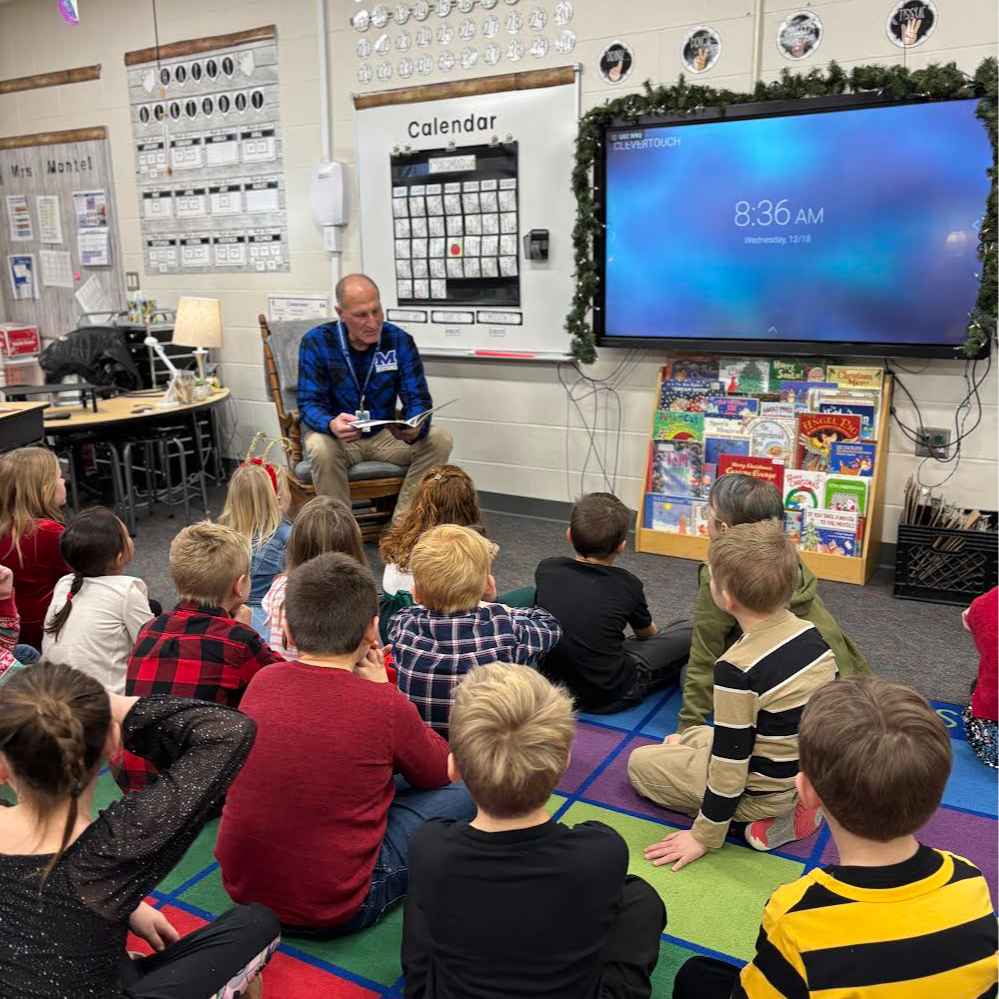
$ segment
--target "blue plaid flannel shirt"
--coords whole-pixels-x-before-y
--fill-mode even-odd
[[[315,327],[303,337],[299,350],[299,373],[297,400],[302,420],[309,429],[322,433],[329,433],[329,423],[342,413],[353,413],[363,408],[369,409],[372,419],[393,419],[397,417],[396,398],[402,401],[403,418],[408,419],[425,411],[433,405],[418,349],[411,335],[390,323],[383,323],[380,345],[362,354],[353,351],[352,358],[357,380],[363,387],[369,364],[378,360],[381,369],[372,371],[362,408],[359,391],[341,348],[336,321]],[[423,423],[417,440],[422,440],[429,431],[432,416]],[[348,342],[345,327],[343,341]]]
[[[448,719],[456,687],[467,672],[477,665],[500,662],[536,665],[561,638],[562,630],[555,617],[541,607],[506,609],[503,605],[491,603],[462,614],[446,614],[415,605],[403,608],[394,615],[389,624],[389,640],[392,645],[399,690],[412,701],[427,724],[446,739],[448,735]]]

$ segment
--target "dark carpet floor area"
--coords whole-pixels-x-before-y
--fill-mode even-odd
[[[967,703],[969,686],[976,673],[977,658],[971,638],[961,627],[960,608],[894,599],[890,571],[884,569],[865,587],[821,581],[820,594],[844,630],[855,640],[877,673],[910,685],[929,698],[960,704]],[[535,566],[544,557],[570,552],[565,537],[565,523],[493,512],[486,517],[490,537],[501,547],[494,568],[499,592],[532,583]],[[690,615],[696,590],[696,562],[636,553],[628,550],[618,563],[643,580],[651,611],[660,625]],[[140,517],[131,573],[145,579],[151,595],[170,607],[176,596],[169,574],[168,555],[170,541],[183,525],[182,517],[169,518],[160,509],[151,517]],[[224,502],[224,489],[209,490],[211,514],[218,515]],[[376,546],[368,545],[368,553],[377,579],[382,574]]]

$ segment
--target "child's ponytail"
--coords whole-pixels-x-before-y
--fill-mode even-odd
[[[44,632],[58,638],[61,631],[72,609],[72,601],[82,587],[85,577],[82,573],[76,571],[64,604],[48,623],[44,627]]]

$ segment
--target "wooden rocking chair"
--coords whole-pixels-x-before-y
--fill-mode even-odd
[[[292,495],[292,515],[315,494],[309,461],[303,455],[301,422],[296,403],[297,387],[298,346],[305,333],[317,324],[312,321],[274,322],[273,330],[262,313],[259,318],[268,391],[275,404],[281,434],[291,443],[287,451],[288,477]],[[384,462],[362,462],[352,467],[348,474],[353,512],[365,541],[377,541],[391,519],[407,471],[406,467]]]

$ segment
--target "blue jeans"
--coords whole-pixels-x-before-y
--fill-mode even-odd
[[[407,892],[409,879],[408,852],[409,839],[414,830],[428,819],[437,817],[461,820],[474,818],[476,808],[463,782],[457,782],[440,789],[425,791],[413,789],[401,776],[395,775],[395,798],[389,809],[386,830],[379,856],[372,873],[370,890],[357,914],[348,922],[335,927],[305,931],[304,935],[298,928],[285,927],[286,931],[298,935],[331,938],[358,932],[378,923],[392,906],[401,901]]]
[[[41,653],[31,645],[19,644],[13,648],[12,653],[17,660],[24,665],[31,665],[38,661],[41,657]]]

